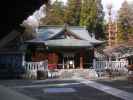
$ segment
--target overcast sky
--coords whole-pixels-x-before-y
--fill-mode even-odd
[[[104,9],[104,10],[107,15],[107,5],[112,4],[113,8],[112,9],[113,17],[115,18],[117,17],[115,17],[118,10],[120,9],[121,5],[125,0],[102,0],[102,2]],[[126,0],[130,3],[131,2],[133,2],[133,0]],[[106,17],[108,16],[104,16]],[[108,18],[106,18],[106,19],[107,19]]]

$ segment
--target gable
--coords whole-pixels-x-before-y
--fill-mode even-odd
[[[81,38],[70,31],[65,29],[63,30],[59,33],[50,38],[50,40],[59,39],[76,39],[83,40]]]
[[[86,40],[90,40],[91,38],[91,37],[85,27],[75,26],[65,26],[67,25],[61,26],[56,25],[58,26],[53,26],[49,25],[51,26],[47,25],[49,26],[40,26],[38,30],[38,37],[43,38],[44,38],[43,40],[59,39],[69,38],[72,39],[70,38],[75,39]]]

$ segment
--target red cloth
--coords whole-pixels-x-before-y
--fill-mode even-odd
[[[57,69],[57,64],[48,64],[48,68],[49,70],[56,69]]]

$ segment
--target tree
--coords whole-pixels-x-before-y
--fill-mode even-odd
[[[122,42],[127,41],[130,35],[133,35],[133,7],[131,5],[130,6],[126,0],[122,5],[122,6],[118,12],[118,38],[117,36],[118,40],[117,38],[118,42]]]
[[[63,25],[64,23],[64,17],[63,19],[64,15],[64,7],[63,3],[56,0],[52,6],[51,4],[51,9],[49,9],[46,17],[42,19],[40,20],[42,21],[40,21],[42,25]]]
[[[65,14],[64,18],[66,19],[64,19],[67,24],[75,26],[78,26],[80,21],[80,12],[81,6],[80,8],[81,4],[81,0],[68,0],[68,2],[65,10]]]
[[[81,9],[80,20],[80,25],[83,26],[87,26],[87,30],[91,33],[95,33],[96,34],[96,38],[105,38],[104,29],[103,25],[104,27],[103,21],[104,23],[103,19],[104,19],[103,7],[101,3],[101,0],[83,0],[82,3]]]

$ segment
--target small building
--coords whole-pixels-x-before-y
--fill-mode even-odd
[[[22,74],[24,70],[22,66],[23,64],[24,53],[21,48],[22,43],[21,39],[22,41],[21,37],[22,39],[22,34],[19,32],[14,30],[2,39],[0,41],[0,78],[7,78],[16,77],[20,75],[18,74]]]
[[[73,26],[69,26],[65,25],[63,26],[40,26],[37,30],[36,38],[29,40],[25,42],[25,45],[27,49],[25,55],[25,60],[34,62],[48,60],[48,65],[49,69],[57,68],[58,69],[69,69],[74,68],[72,69],[79,68],[88,68],[92,67],[94,55],[94,48],[97,46],[102,44],[103,42],[104,41],[97,40],[94,35],[92,36],[90,36],[90,34],[86,29],[85,27]]]
[[[104,51],[108,56],[110,59],[110,60],[125,61],[128,63],[128,67],[130,67],[133,71],[133,41],[129,41],[127,42],[115,45],[109,48],[106,48]]]

